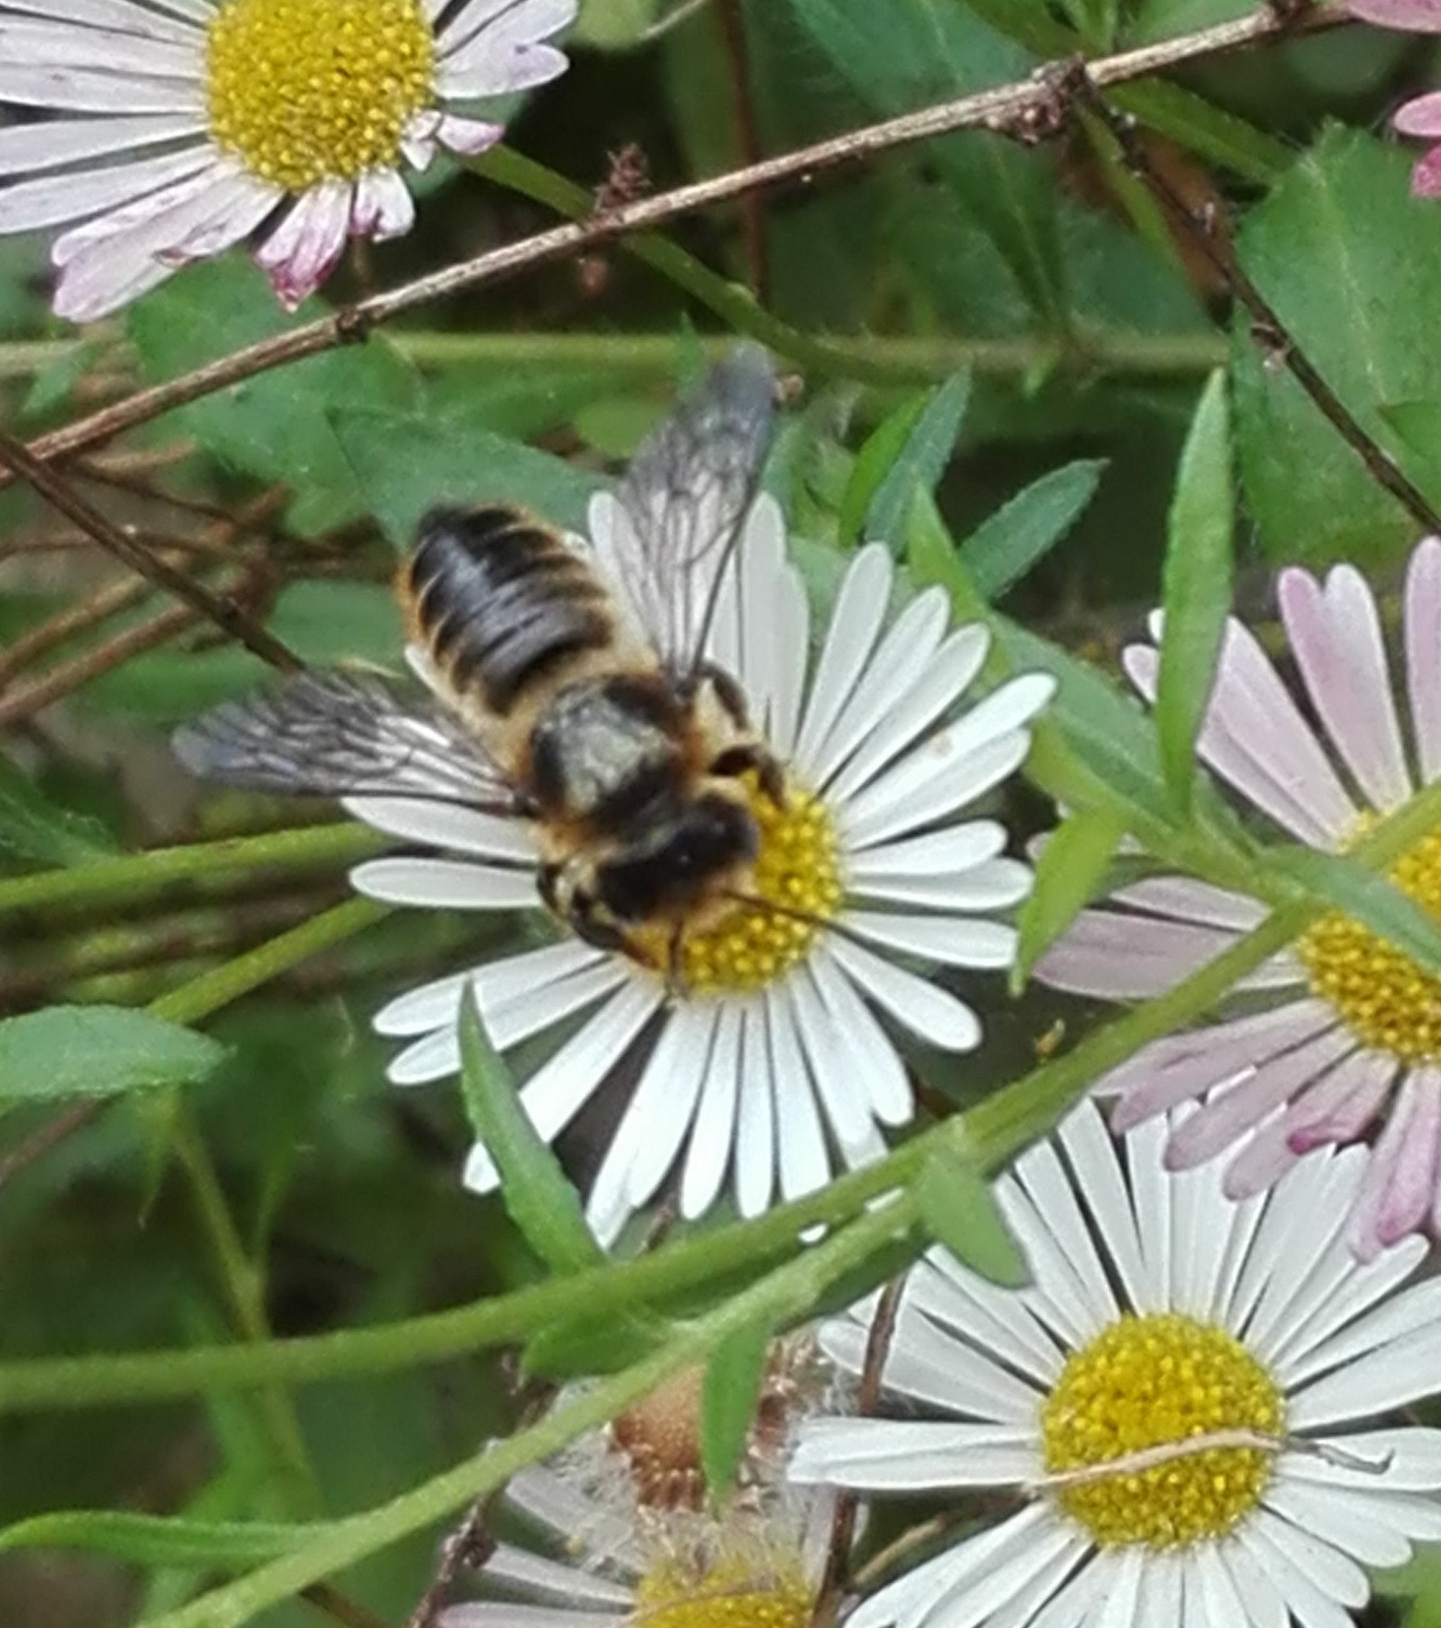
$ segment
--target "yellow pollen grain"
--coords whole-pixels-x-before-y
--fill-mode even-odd
[[[1326,1000],[1362,1043],[1410,1062],[1441,1061],[1441,982],[1365,927],[1342,914],[1336,912],[1321,918],[1298,939],[1295,951],[1306,970],[1313,993]],[[1441,922],[1441,830],[1426,837],[1399,860],[1389,872],[1390,880],[1431,916]]]
[[[1280,1390],[1263,1367],[1230,1332],[1177,1313],[1124,1317],[1070,1357],[1042,1409],[1044,1456],[1048,1474],[1086,1469],[1153,1448],[1230,1430],[1277,1436],[1284,1428],[1284,1402]],[[1146,1468],[1055,1489],[1059,1505],[1089,1531],[1101,1548],[1137,1544],[1165,1550],[1223,1536],[1257,1506],[1271,1474],[1271,1454],[1260,1448],[1214,1447]]]
[[[785,975],[810,953],[822,924],[837,915],[843,896],[834,826],[822,801],[808,792],[790,787],[780,808],[752,783],[751,804],[761,837],[750,890],[763,904],[738,904],[707,930],[687,934],[682,948],[686,987],[696,994],[742,993],[757,990]]]
[[[435,41],[419,0],[226,0],[209,25],[206,52],[206,94],[210,134],[221,148],[238,156],[250,173],[298,194],[328,178],[352,180],[369,170],[397,162],[402,135],[413,116],[434,101]]]
[[[810,1628],[816,1593],[806,1582],[798,1560],[758,1565],[755,1560],[723,1556],[701,1567],[668,1559],[648,1573],[636,1590],[636,1607],[630,1620],[631,1628]]]

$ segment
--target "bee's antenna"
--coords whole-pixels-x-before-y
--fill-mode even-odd
[[[833,932],[857,944],[861,943],[859,936],[833,918],[787,905],[736,889],[726,889],[723,896],[736,902],[804,923],[815,928]]]

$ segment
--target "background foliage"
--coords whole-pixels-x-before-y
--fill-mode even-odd
[[[1113,682],[1115,651],[1164,592],[1188,639],[1185,671],[1204,671],[1232,569],[1241,606],[1264,619],[1272,567],[1350,558],[1390,582],[1418,527],[1369,475],[1128,171],[1103,125],[1080,117],[1041,146],[968,131],[682,223],[671,239],[701,262],[613,247],[426,310],[358,345],[277,370],[162,417],[74,471],[95,501],[250,608],[307,661],[394,663],[400,634],[387,583],[420,511],[439,499],[517,498],[570,525],[707,352],[767,312],[764,335],[805,383],[767,477],[791,514],[808,579],[823,596],[841,550],[877,534],[970,613],[998,611],[1002,659],[1054,666],[1067,683],[1013,812],[1023,834],[1050,823],[1049,793],[1084,806],[1023,925],[1034,951],[1100,881],[1123,828],[1298,913],[1310,894],[1345,898],[1435,963],[1434,932],[1341,873],[1297,878],[1264,861],[1190,766],[1198,690],[1174,685],[1157,737]],[[473,922],[345,905],[344,866],[376,845],[327,811],[198,791],[168,758],[166,727],[263,679],[261,663],[118,574],[20,489],[0,492],[0,1014],[89,1006],[0,1027],[0,1352],[4,1363],[380,1327],[541,1281],[548,1262],[501,1204],[462,1193],[456,1169],[470,1133],[460,1092],[389,1089],[366,1017],[388,993],[483,951]],[[416,1343],[324,1383],[167,1396],[117,1376],[105,1407],[38,1361],[0,1373],[0,1620],[17,1628],[161,1621],[199,1589],[294,1547],[295,1524],[364,1511],[440,1472],[511,1422],[507,1364],[462,1337],[422,1364]],[[1234,217],[1240,260],[1349,409],[1430,499],[1441,504],[1441,208],[1409,197],[1408,157],[1382,136],[1384,113],[1441,67],[1432,45],[1347,27],[1125,87],[1152,161],[1186,197]],[[1226,0],[741,0],[742,62],[718,0],[665,27],[666,0],[587,0],[568,77],[534,99],[509,130],[510,147],[590,190],[622,147],[638,143],[655,189],[1030,72],[1041,61],[1163,40],[1248,13]],[[286,327],[255,269],[239,256],[181,274],[123,318],[77,335],[46,315],[43,244],[0,243],[0,413],[27,437]],[[555,178],[500,156],[432,175],[414,236],[355,258],[329,291],[336,302],[549,225]],[[919,1060],[936,1111],[976,1102],[1092,1019],[1081,1003],[992,988],[985,1049],[959,1069]],[[377,1622],[403,1622],[431,1574],[435,1521],[334,1579]],[[555,1321],[533,1367],[620,1367],[654,1349],[652,1326],[632,1318],[608,1348]],[[1374,1620],[1441,1623],[1441,1577],[1420,1565],[1393,1583]],[[941,1197],[979,1186],[930,1165],[917,1188],[926,1225],[948,1237],[976,1236]],[[168,1531],[121,1519],[2,1530],[45,1512],[95,1509],[185,1516]],[[667,1281],[671,1310],[725,1305],[725,1278],[701,1271]],[[795,1276],[762,1308],[771,1325],[839,1287]],[[265,1628],[315,1624],[324,1601],[270,1604]],[[127,853],[247,837],[237,846],[126,863]],[[583,1123],[561,1152],[582,1179],[597,1126]],[[740,1313],[724,1358],[742,1377],[751,1345]],[[850,1262],[874,1278],[899,1257],[867,1249]],[[558,1264],[583,1267],[562,1227]]]

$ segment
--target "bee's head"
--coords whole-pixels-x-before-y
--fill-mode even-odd
[[[755,819],[742,797],[711,789],[690,802],[643,847],[622,851],[597,868],[596,880],[598,901],[619,921],[635,923],[677,913],[715,897],[718,884],[731,882],[738,867],[748,865],[756,856],[760,839]]]

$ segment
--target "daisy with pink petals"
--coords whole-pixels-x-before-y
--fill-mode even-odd
[[[293,308],[325,281],[352,236],[387,239],[409,231],[415,208],[401,168],[425,169],[439,148],[472,155],[499,140],[504,126],[475,115],[475,105],[541,84],[564,72],[566,57],[549,41],[573,22],[579,0],[0,0],[0,104],[54,116],[0,127],[0,234],[65,227],[53,245],[58,315],[90,321],[128,304],[186,263],[215,256],[264,226],[270,229],[256,256],[283,303]]]
[[[1412,192],[1419,197],[1441,197],[1441,92],[1432,92],[1408,101],[1393,115],[1392,124],[1399,133],[1435,143],[1413,167]],[[1441,0],[1349,0],[1347,8],[1354,16],[1380,26],[1408,32],[1441,33]]]
[[[1167,1166],[1184,1170],[1226,1153],[1225,1191],[1240,1200],[1270,1187],[1311,1149],[1378,1134],[1348,1225],[1352,1248],[1367,1258],[1415,1229],[1441,1233],[1441,983],[1354,920],[1332,913],[1240,984],[1249,997],[1246,1014],[1166,1038],[1144,1049],[1100,1084],[1118,1097],[1117,1127],[1125,1130],[1190,1098],[1204,1103],[1168,1140]],[[1412,555],[1404,594],[1404,625],[1394,687],[1376,602],[1355,568],[1338,566],[1321,582],[1301,568],[1284,571],[1279,582],[1279,611],[1304,694],[1298,704],[1254,636],[1234,619],[1228,627],[1198,751],[1211,769],[1291,837],[1320,850],[1342,853],[1377,820],[1441,775],[1441,540],[1431,538]],[[1266,909],[1253,899],[1183,877],[1161,876],[1120,889],[1103,907],[1086,910],[1038,967],[1038,977],[1061,989],[1117,1001],[1150,997],[1169,989],[1260,923]],[[1441,916],[1441,835],[1427,836],[1393,867],[1390,879],[1431,914]],[[1147,699],[1154,700],[1160,655],[1152,644],[1127,649],[1125,671]]]

